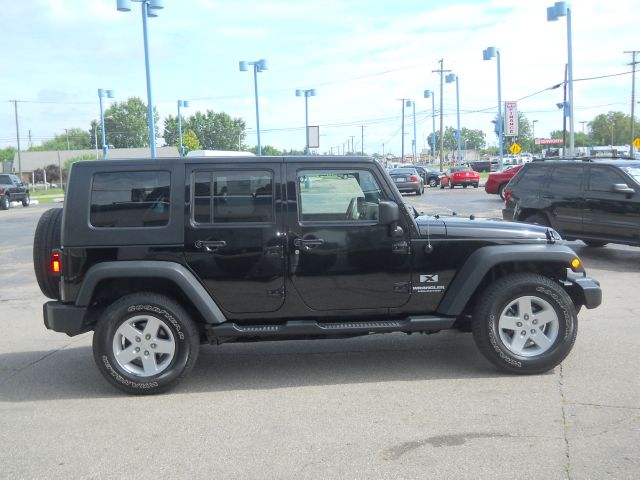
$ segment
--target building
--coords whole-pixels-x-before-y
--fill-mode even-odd
[[[3,162],[2,169],[3,173],[11,173],[18,174],[21,166],[23,180],[31,184],[34,170],[43,169],[49,165],[57,165],[63,168],[66,162],[71,159],[102,159],[102,151],[97,150],[73,150],[51,151],[24,151],[20,152],[20,163],[19,161],[17,151],[12,162]],[[117,149],[113,148],[109,149],[109,159],[124,159],[149,158],[150,154],[150,149],[147,147],[143,148],[129,148]],[[157,157],[178,157],[179,155],[177,147],[173,146],[157,147]]]

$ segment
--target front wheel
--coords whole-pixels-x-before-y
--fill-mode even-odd
[[[110,305],[104,312],[99,321],[93,337],[93,349],[94,359],[101,373],[114,386],[128,394],[154,394],[169,390],[185,377],[193,367],[197,359],[199,346],[199,332],[186,311],[178,303],[163,295],[149,292],[128,295]]]
[[[22,199],[22,206],[24,207],[28,207],[30,204],[30,198],[28,194],[26,197]]]
[[[511,373],[534,374],[545,372],[560,364],[569,353],[574,345],[577,333],[577,316],[575,307],[570,297],[559,284],[546,277],[537,274],[523,273],[510,275],[499,279],[484,291],[475,309],[473,316],[473,334],[476,344],[483,355],[492,363],[500,369]]]
[[[436,179],[434,178],[430,178],[428,182],[429,187],[434,188],[436,187],[438,183]]]
[[[0,209],[3,210],[8,210],[10,207],[10,202],[8,196],[4,195],[0,200]]]
[[[479,184],[478,183],[474,183],[473,186],[474,188],[478,188],[479,186]]]

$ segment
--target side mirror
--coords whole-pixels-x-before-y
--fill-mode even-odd
[[[399,221],[400,217],[400,213],[398,205],[394,202],[390,201],[381,201],[379,204],[379,211],[378,216],[380,224],[390,225]]]
[[[617,193],[623,193],[629,195],[635,194],[635,190],[631,188],[626,184],[622,183],[624,184],[613,184],[611,188],[611,191]]]

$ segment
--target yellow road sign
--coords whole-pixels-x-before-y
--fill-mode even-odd
[[[511,146],[509,149],[512,154],[516,155],[521,152],[522,148],[519,144],[515,143],[511,145]]]
[[[633,142],[633,146],[638,149],[640,149],[640,137],[636,137]]]

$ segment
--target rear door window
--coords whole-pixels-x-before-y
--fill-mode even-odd
[[[581,192],[582,180],[584,168],[583,165],[556,165],[553,170],[549,180],[548,187],[563,194],[576,194]]]

